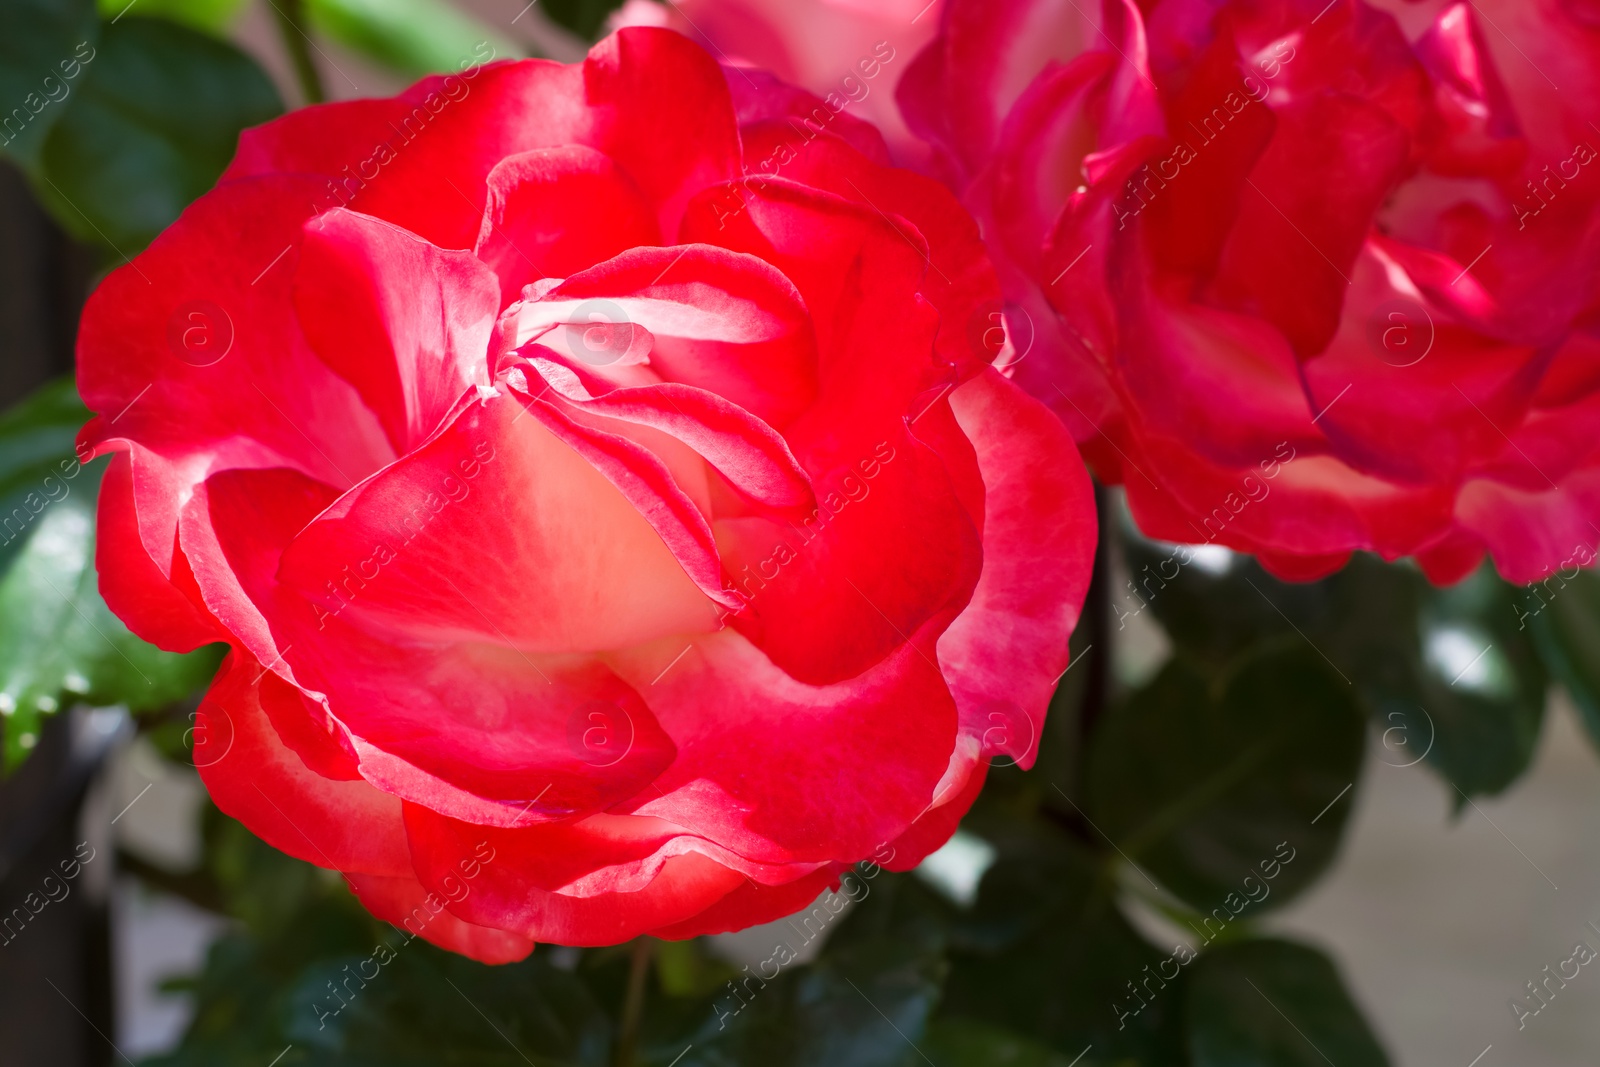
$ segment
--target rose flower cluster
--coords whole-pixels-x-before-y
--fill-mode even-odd
[[[486,962],[520,959],[538,942],[590,945],[733,930],[799,910],[863,858],[906,870],[948,839],[998,757],[1030,766],[1086,590],[1096,545],[1096,508],[1079,448],[1149,536],[1247,551],[1282,578],[1331,574],[1357,551],[1414,559],[1436,583],[1459,581],[1487,558],[1521,583],[1594,559],[1600,535],[1600,126],[1600,21],[1585,4],[1540,0],[953,0],[881,6],[846,0],[695,0],[680,9],[630,2],[584,63],[502,62],[424,81],[399,97],[311,107],[247,132],[220,183],[92,295],[79,336],[79,390],[95,413],[82,447],[112,456],[101,500],[98,561],[104,598],[138,635],[171,650],[222,641],[232,649],[202,706],[194,758],[217,805],[279,849],[341,873],[373,914]]]
[[[726,70],[689,39],[665,29],[627,29],[602,41],[583,63],[505,62],[423,82],[400,97],[311,107],[247,132],[220,183],[92,295],[79,336],[79,390],[95,413],[83,443],[112,458],[102,491],[97,561],[105,600],[140,636],[171,650],[224,641],[231,650],[200,709],[194,759],[216,804],[280,850],[341,873],[372,913],[453,950],[490,962],[523,958],[536,942],[593,945],[730,930],[799,910],[862,858],[905,870],[948,839],[998,755],[1028,765],[1088,582],[1097,526],[1089,479],[1068,430],[969,343],[967,324],[1001,294],[974,222],[938,181],[892,167],[876,129],[848,114],[807,126],[822,101],[755,71]]]
[[[1600,533],[1600,355],[1595,284],[1600,266],[1600,22],[1591,5],[1543,0],[1387,0],[1105,0],[946,0],[940,35],[903,76],[898,93],[912,126],[938,147],[938,167],[980,221],[1007,291],[1008,317],[1032,342],[1013,377],[1061,415],[1103,479],[1120,482],[1144,532],[1177,542],[1213,542],[1251,553],[1284,578],[1314,578],[1338,569],[1355,550],[1414,557],[1436,582],[1456,581],[1489,555],[1506,579],[1523,583],[1589,560]]]

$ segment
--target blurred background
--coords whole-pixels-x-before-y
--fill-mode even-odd
[[[1584,941],[1600,945],[1600,765],[1579,709],[1560,685],[1541,686],[1510,736],[1486,726],[1472,741],[1494,767],[1462,791],[1462,759],[1434,748],[1464,721],[1379,713],[1371,719],[1361,774],[1328,805],[1349,817],[1330,873],[1258,927],[1318,946],[1336,963],[1346,988],[1396,1065],[1555,1067],[1594,1061],[1600,1046],[1600,975],[1581,970],[1533,1017],[1512,1010]],[[8,774],[0,783],[0,909],[12,909],[72,862],[79,871],[0,953],[0,1065],[131,1063],[177,1050],[198,1009],[193,979],[208,963],[246,1006],[265,969],[238,957],[240,930],[271,929],[276,908],[296,922],[346,922],[336,880],[271,856],[211,808],[184,748],[192,696],[170,699],[134,718],[124,707],[93,708],[97,683],[65,672],[49,693],[16,630],[40,624],[21,611],[0,624],[0,667],[30,675],[37,731],[7,723]],[[485,41],[500,55],[579,60],[613,5],[600,0],[133,0],[112,0],[99,6],[99,20],[165,19],[236,47],[264,70],[282,105],[392,93],[426,71],[455,68]],[[62,176],[16,150],[0,167],[0,407],[9,408],[71,370],[75,319],[93,282],[160,228],[162,205],[101,218],[93,205],[119,202],[117,187],[41,185],[37,175]],[[1154,679],[1175,649],[1160,611],[1115,607],[1098,624],[1105,685],[1125,694]],[[1453,690],[1496,691],[1508,666],[1448,628],[1422,643],[1426,664]],[[957,904],[968,903],[996,850],[966,832],[925,864],[921,879]],[[1155,946],[1193,941],[1159,892],[1146,895],[1136,869],[1121,874],[1129,920]],[[757,930],[715,939],[706,954],[736,966],[763,958],[780,931]],[[1220,595],[1246,565],[1216,548],[1178,580]],[[229,122],[226,100],[186,100],[170,111],[190,131]],[[212,84],[217,93],[256,94],[266,118],[278,105],[225,69]],[[1107,494],[1108,525],[1135,551],[1159,553],[1118,521],[1115,493]],[[28,17],[26,4],[0,0],[0,39]],[[1132,564],[1113,555],[1100,590],[1126,588]],[[1272,639],[1306,637],[1287,615],[1266,623]],[[134,166],[178,168],[191,197],[209,182],[158,158]],[[462,1063],[519,1062],[501,1049]],[[49,187],[88,210],[64,209],[40,189]],[[678,959],[692,988],[699,955]],[[14,591],[0,585],[0,612],[14,608]]]

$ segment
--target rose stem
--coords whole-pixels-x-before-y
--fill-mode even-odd
[[[307,104],[323,103],[325,94],[319,72],[310,54],[310,39],[307,32],[303,0],[270,0],[276,14],[282,40],[295,69],[297,81]]]
[[[642,1015],[649,965],[655,949],[654,941],[647,937],[639,937],[631,946],[630,967],[612,1067],[634,1067],[635,1052]]]

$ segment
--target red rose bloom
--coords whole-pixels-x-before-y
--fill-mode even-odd
[[[83,437],[113,458],[102,495],[98,563],[106,601],[137,633],[171,650],[222,639],[233,649],[202,706],[195,757],[216,804],[284,852],[341,872],[372,913],[482,961],[518,959],[538,940],[585,945],[728,930],[795,911],[863,857],[904,869],[945,840],[978,791],[991,755],[1029,762],[1086,585],[1095,532],[1087,478],[1068,434],[1046,410],[972,356],[964,330],[973,310],[998,291],[971,222],[941,185],[888,167],[874,131],[844,116],[824,130],[794,119],[818,102],[756,75],[729,74],[678,34],[631,29],[600,43],[582,65],[512,62],[425,81],[400,97],[309,108],[247,133],[220,184],[92,296],[80,333],[79,385],[96,417]],[[746,165],[776,159],[773,176],[745,182]]]
[[[1253,554],[1282,577],[1312,578],[1340,567],[1354,549],[1416,558],[1436,581],[1453,581],[1490,553],[1506,578],[1524,582],[1592,560],[1600,529],[1600,359],[1595,288],[1600,260],[1600,130],[1600,26],[1583,5],[1555,1],[1370,5],[1359,0],[1107,1],[1100,12],[1065,0],[953,1],[939,37],[908,72],[900,93],[916,128],[942,146],[945,172],[983,222],[1019,321],[1027,310],[1039,339],[1014,376],[1059,412],[1108,478],[1122,480],[1140,527],[1164,539],[1221,543]]]

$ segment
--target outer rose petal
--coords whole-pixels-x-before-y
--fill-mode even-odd
[[[747,880],[689,920],[648,931],[653,936],[667,940],[680,940],[743,929],[755,925],[773,921],[796,912],[827,890],[839,886],[841,865],[834,864],[820,869],[805,877],[782,885],[772,886],[761,885]]]
[[[929,805],[955,745],[956,709],[934,663],[931,633],[943,624],[935,621],[881,663],[858,678],[819,688],[802,684],[783,673],[745,639],[727,632],[700,639],[674,664],[678,650],[663,646],[634,653],[621,671],[650,693],[651,706],[678,748],[678,757],[650,791],[631,801],[628,811],[667,819],[751,859],[774,863],[813,862],[865,855],[902,832]],[[750,767],[783,767],[783,774],[751,774]]]
[[[749,79],[760,84],[769,70],[785,81],[832,99],[844,122],[858,122],[854,114],[878,127],[898,154],[908,159],[920,156],[921,146],[910,136],[895,105],[895,87],[912,57],[938,27],[938,0],[872,0],[866,3],[847,0],[690,0],[664,12],[665,24],[696,38],[726,62],[763,68],[748,72]],[[615,24],[640,24],[663,15],[658,8],[641,13],[629,5],[617,13]],[[751,88],[743,71],[735,67],[728,78],[737,102]]]
[[[1279,442],[1289,442],[1297,451],[1325,448],[1305,395],[1294,355],[1279,332],[1260,319],[1166,297],[1151,290],[1149,281],[1135,276],[1140,267],[1135,263],[1121,263],[1116,293],[1123,309],[1123,339],[1117,359],[1124,388],[1150,433],[1181,441],[1213,462],[1242,467],[1270,458]]]
[[[634,794],[672,760],[672,744],[635,692],[597,661],[573,656],[533,658],[518,650],[480,641],[446,645],[374,636],[349,622],[338,610],[321,612],[275,580],[280,553],[293,532],[321,509],[332,492],[291,471],[229,471],[210,478],[186,514],[185,536],[195,544],[197,572],[222,617],[266,649],[258,657],[328,708],[342,748],[353,755],[363,778],[391,794],[487,825],[523,825],[595,810]],[[624,750],[618,755],[587,742],[594,715],[616,725]],[[374,592],[348,583],[347,593]]]
[[[890,165],[889,153],[879,128],[854,117],[846,110],[836,112],[822,99],[775,77],[763,69],[724,68],[741,126],[748,171],[758,175],[777,174],[788,168],[796,151],[803,152],[817,137],[825,135],[840,138],[863,156],[876,163]],[[753,144],[749,133],[755,126],[772,124],[779,120],[794,120],[799,126],[788,126],[793,137],[773,150]]]
[[[199,599],[241,646],[274,671],[284,666],[283,649],[293,644],[298,633],[313,623],[310,606],[298,595],[278,583],[277,570],[283,550],[303,526],[338,497],[338,491],[288,468],[259,470],[237,469],[221,471],[196,488],[180,519],[180,544],[191,568]]]
[[[103,477],[99,498],[99,532],[96,542],[96,564],[100,591],[107,604],[141,638],[167,650],[184,652],[224,637],[213,620],[169,581],[146,552],[140,539],[133,488],[132,461],[126,452],[114,455]]]
[[[892,855],[882,861],[882,866],[895,871],[909,871],[948,841],[981,792],[990,766],[986,759],[968,767],[965,781],[959,791],[923,814],[900,836],[889,844]]]
[[[406,116],[397,120],[388,101],[382,109],[384,123],[396,124],[374,143],[356,142],[343,162],[280,143],[323,136],[321,122],[335,124],[331,136],[340,137],[352,117],[346,112],[311,111],[295,121],[279,120],[255,132],[251,166],[290,169],[308,157],[329,179],[373,156],[374,176],[358,175],[351,198],[339,197],[350,208],[390,221],[445,249],[473,247],[488,199],[487,177],[503,159],[523,152],[566,145],[585,145],[611,157],[649,199],[663,233],[675,232],[684,202],[699,187],[738,176],[739,143],[725,83],[716,62],[680,35],[656,29],[630,29],[597,43],[583,65],[570,67],[536,59],[478,69],[452,91],[444,77],[427,78],[400,96]]]
[[[663,819],[648,816],[599,813],[561,822],[509,827],[485,827],[454,820],[417,805],[406,806],[408,833],[416,840],[477,837],[518,869],[518,878],[534,890],[576,897],[591,897],[606,893],[630,893],[642,890],[658,877],[668,859],[694,851],[764,885],[782,885],[813,872],[817,863],[771,864],[752,861]],[[431,875],[426,862],[419,868],[427,882],[448,874],[448,865]]]
[[[930,52],[938,51],[941,77],[937,82],[908,75],[908,86],[902,94],[903,107],[909,103],[913,129],[920,125],[919,116],[928,116],[943,127],[942,147],[960,161],[967,177],[981,169],[998,136],[1003,119],[1029,83],[1052,61],[1068,61],[1098,38],[1098,5],[1063,5],[1046,0],[946,0],[939,36],[916,62],[922,66]]]
[[[732,518],[716,522],[716,536],[744,608],[730,621],[793,678],[819,686],[855,677],[901,647],[928,620],[965,605],[981,568],[982,545],[942,459],[901,428],[847,465],[832,470],[813,464],[819,507],[797,526],[758,518]],[[915,555],[888,552],[882,532],[891,529],[923,547]]]
[[[280,701],[289,713],[303,714],[299,692],[237,649],[229,656],[198,712],[194,758],[211,797],[222,811],[244,823],[253,833],[290,855],[346,874],[361,873],[406,878],[411,870],[399,799],[360,780],[332,780],[314,772],[280,740],[263,705]]]
[[[1305,579],[1330,572],[1350,550],[1371,550],[1391,560],[1436,540],[1449,529],[1452,487],[1408,487],[1360,473],[1332,456],[1300,455],[1285,441],[1254,464],[1231,467],[1208,463],[1179,442],[1151,437],[1140,442],[1140,468],[1160,479],[1159,485],[1144,475],[1126,481],[1129,503],[1142,530],[1153,537],[1186,543],[1217,542],[1249,553],[1264,551],[1281,559],[1299,555],[1316,558]]]
[[[692,850],[665,858],[656,874],[641,888],[630,891],[601,891],[586,895],[550,892],[532,887],[529,878],[537,878],[537,865],[516,851],[514,842],[493,843],[494,857],[484,862],[467,895],[452,910],[482,924],[515,932],[536,941],[582,946],[615,944],[652,929],[689,919],[742,883],[746,876]],[[459,861],[473,853],[475,842],[485,839],[478,828],[462,823],[408,816],[409,840],[420,879],[437,893],[445,887],[444,877],[457,875]]]
[[[1504,449],[1505,439],[1496,427],[1518,424],[1548,360],[1529,347],[1509,345],[1452,322],[1449,310],[1428,303],[1399,265],[1376,246],[1369,246],[1351,271],[1352,284],[1345,296],[1344,320],[1325,352],[1301,365],[1307,393],[1320,415],[1317,422],[1342,456],[1365,471],[1407,482],[1450,482]]]
[[[179,503],[212,470],[235,466],[291,466],[332,484],[349,485],[394,458],[377,420],[352,389],[312,353],[286,309],[312,185],[307,178],[274,177],[229,183],[201,197],[134,262],[112,273],[90,296],[79,333],[79,389],[87,406],[101,414],[79,436],[86,444],[108,450],[130,441],[135,452],[134,485],[142,541],[163,574],[170,574]]]
[[[355,387],[379,418],[397,455],[404,455],[431,435],[466,389],[490,384],[485,353],[496,318],[498,292],[493,274],[471,254],[442,250],[381,220],[337,208],[309,222],[295,281],[295,306],[304,334],[323,361]]]
[[[445,949],[490,965],[517,962],[527,957],[535,948],[535,941],[504,930],[475,925],[461,919],[448,910],[448,898],[428,892],[414,876],[387,877],[357,874],[347,876],[346,880],[360,901],[376,917]],[[472,891],[468,882],[465,891]]]
[[[1068,640],[1075,626],[1092,571],[1097,524],[1091,484],[1065,427],[1044,407],[991,370],[959,386],[950,399],[958,421],[973,443],[985,484],[983,571],[969,604],[938,640],[939,661],[961,713],[963,731],[985,740],[984,756],[1006,753],[1024,767],[1031,767],[1054,685],[1068,665]],[[1024,737],[1016,715],[1003,715],[1008,729],[993,737],[989,716],[999,709],[1020,708],[1030,728]]]
[[[1239,213],[1224,247],[1215,284],[1218,295],[1236,307],[1247,308],[1278,327],[1302,356],[1324,349],[1337,328],[1350,270],[1363,244],[1373,211],[1380,205],[1407,164],[1409,140],[1404,129],[1379,107],[1348,96],[1325,96],[1272,109],[1278,129],[1247,179],[1249,190],[1241,193]]]

